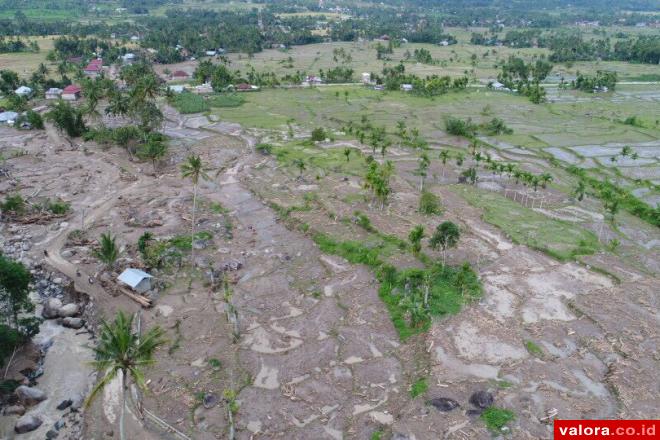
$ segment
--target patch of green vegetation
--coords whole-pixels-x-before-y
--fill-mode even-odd
[[[523,206],[511,200],[496,192],[456,186],[452,188],[473,206],[484,209],[483,219],[503,230],[512,240],[543,252],[561,261],[568,261],[579,255],[589,255],[601,248],[594,233],[573,223],[548,217]]]
[[[393,246],[388,247],[379,235],[379,245],[371,246],[355,241],[338,241],[326,234],[316,233],[312,237],[323,252],[341,256],[354,264],[364,264],[374,269],[380,282],[379,296],[386,306],[395,327],[401,339],[405,340],[411,336],[428,330],[433,317],[439,317],[457,313],[463,305],[481,296],[482,288],[477,276],[467,263],[458,268],[438,265],[432,265],[424,269],[408,269],[399,271],[385,262],[388,250],[392,250]]]
[[[169,99],[170,104],[177,109],[180,113],[184,114],[201,113],[209,110],[209,105],[205,99],[200,95],[192,93],[181,93],[175,95]]]
[[[540,358],[544,356],[544,352],[542,348],[534,342],[530,340],[526,340],[528,341],[525,341],[525,347],[530,354],[536,357]]]
[[[169,244],[179,250],[184,251],[188,251],[192,250],[192,236],[183,234],[183,235],[176,236],[169,240]],[[212,232],[204,231],[199,231],[194,234],[194,240],[209,240],[213,238]]]
[[[303,142],[299,142],[276,147],[274,149],[275,156],[280,163],[287,166],[294,167],[300,161],[305,164],[306,169],[311,173],[314,169],[358,176],[363,176],[367,167],[363,156],[355,150],[349,162],[348,162],[340,149],[323,149],[309,145]]]
[[[46,209],[52,213],[56,215],[63,215],[69,212],[70,208],[70,204],[60,200],[54,201],[48,201],[46,205]]]
[[[241,106],[245,101],[243,97],[237,94],[218,94],[220,95],[215,95],[208,98],[207,102],[210,107],[219,108],[232,108]]]
[[[6,195],[4,202],[0,202],[0,209],[4,212],[11,212],[15,214],[21,214],[25,212],[26,206],[25,200],[23,198],[20,194],[16,194],[12,195]]]
[[[221,361],[215,358],[212,358],[208,360],[208,362],[210,367],[215,370],[219,369],[221,366]]]
[[[426,393],[428,389],[428,385],[427,380],[426,378],[420,378],[412,384],[410,390],[410,394],[413,399],[421,395]]]
[[[514,384],[511,382],[504,380],[496,380],[495,383],[496,386],[503,389],[511,388]]]
[[[442,214],[443,210],[442,206],[439,199],[436,195],[432,193],[427,191],[423,191],[420,196],[419,207],[420,212],[426,215],[437,215]]]
[[[379,430],[377,430],[372,433],[370,437],[370,440],[382,440],[384,433],[383,431]]]
[[[493,432],[497,433],[501,432],[504,427],[509,423],[515,419],[515,414],[513,411],[492,406],[488,408],[482,413],[480,417],[484,422],[489,430]]]
[[[272,144],[264,143],[260,143],[255,146],[255,150],[260,153],[266,155],[267,155],[271,154],[273,150],[273,146]]]

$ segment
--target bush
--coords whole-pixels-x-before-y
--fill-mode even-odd
[[[515,415],[512,411],[495,407],[489,407],[481,414],[481,418],[489,429],[494,432],[499,433],[507,424],[515,419]]]
[[[266,155],[272,154],[273,146],[272,144],[264,143],[260,143],[255,146],[255,150],[260,153]]]
[[[26,113],[27,122],[31,124],[33,128],[38,129],[44,129],[44,124],[43,119],[40,114],[34,111],[30,110]]]
[[[477,127],[470,119],[464,120],[458,118],[450,117],[446,117],[445,120],[445,125],[446,131],[450,134],[458,136],[468,137],[472,137],[476,134]]]
[[[70,209],[70,204],[60,200],[51,202],[49,200],[46,206],[47,210],[56,215],[63,215],[67,213]]]
[[[201,113],[209,110],[209,105],[203,97],[199,95],[191,93],[183,93],[175,95],[170,100],[170,104],[177,109],[180,113],[184,114]]]
[[[324,129],[319,127],[312,130],[311,135],[311,140],[314,141],[324,141],[327,137],[326,133]]]
[[[16,214],[21,214],[25,212],[25,202],[20,194],[6,196],[5,201],[0,203],[0,209],[4,212],[10,212]]]
[[[436,195],[432,193],[427,191],[423,191],[420,196],[419,207],[419,211],[424,214],[428,215],[441,214],[443,210],[439,199]]]
[[[492,136],[496,135],[505,134],[512,134],[513,132],[512,128],[507,127],[504,121],[498,118],[494,118],[487,123],[483,124],[483,128],[486,133],[487,134]]]
[[[410,391],[411,396],[413,399],[420,395],[425,394],[428,389],[428,384],[426,378],[421,378],[412,384]]]

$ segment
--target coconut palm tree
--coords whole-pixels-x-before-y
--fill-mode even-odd
[[[545,189],[546,188],[548,183],[552,181],[553,179],[552,175],[546,172],[547,173],[543,173],[540,177],[541,185],[541,187]]]
[[[343,153],[346,159],[346,162],[349,162],[350,160],[351,148],[347,147],[345,149],[344,147]]]
[[[181,166],[182,179],[188,178],[192,181],[193,187],[193,203],[192,212],[191,235],[191,246],[194,241],[195,229],[195,224],[196,202],[199,179],[210,180],[210,178],[206,172],[201,158],[197,155],[192,154],[188,158]],[[194,246],[191,247],[191,260],[194,265]]]
[[[420,156],[418,160],[418,166],[414,173],[420,176],[420,191],[423,191],[424,185],[424,181],[428,173],[428,169],[430,164],[430,160],[427,154],[424,151]]]
[[[421,225],[416,225],[410,232],[408,237],[411,244],[413,253],[416,255],[420,252],[421,248],[421,241],[424,236],[424,227]]]
[[[154,173],[156,173],[157,168],[157,164],[167,153],[167,146],[162,140],[155,136],[148,136],[145,144],[141,148],[138,152],[138,157],[149,160],[152,162]]]
[[[306,166],[303,160],[301,159],[295,159],[293,162],[293,164],[297,167],[299,171],[299,175],[298,178],[301,179],[304,171],[305,171],[306,167]]]
[[[584,199],[586,192],[586,186],[584,180],[580,179],[582,180],[579,180],[577,185],[573,193],[573,194],[576,198],[578,201],[582,201]]]
[[[92,400],[119,374],[121,379],[122,401],[119,422],[120,439],[125,440],[124,423],[124,418],[126,403],[127,380],[129,376],[141,389],[146,389],[143,368],[152,365],[155,361],[153,356],[158,347],[164,344],[164,330],[159,327],[152,328],[142,336],[133,331],[133,318],[126,315],[120,310],[112,323],[103,322],[99,336],[99,343],[94,349],[96,358],[93,364],[103,375],[102,379],[97,383],[84,403],[89,406]]]
[[[110,232],[101,234],[100,243],[100,247],[93,251],[93,255],[106,265],[107,269],[110,270],[112,269],[119,255],[119,250],[116,244],[116,239],[117,238],[113,237]]]

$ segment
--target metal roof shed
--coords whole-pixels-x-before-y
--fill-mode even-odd
[[[141,270],[132,268],[125,269],[119,276],[118,280],[123,283],[127,285],[136,292],[140,293],[144,293],[151,290],[151,278],[153,278],[151,275]]]

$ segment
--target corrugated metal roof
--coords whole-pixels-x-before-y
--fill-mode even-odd
[[[141,270],[132,268],[125,269],[119,276],[118,280],[128,285],[134,289],[140,282],[146,278],[152,278],[151,275]]]

